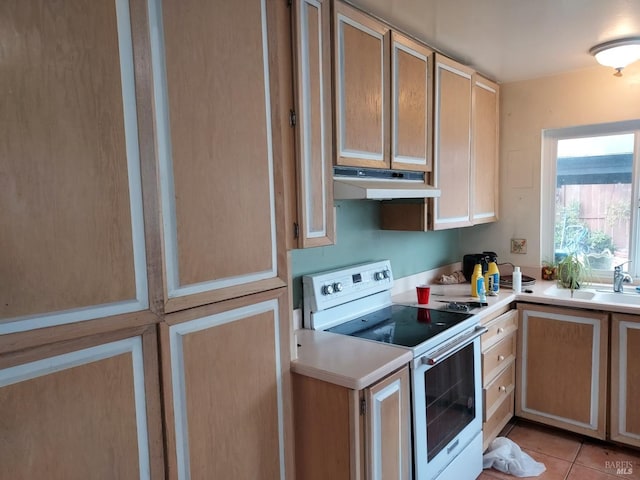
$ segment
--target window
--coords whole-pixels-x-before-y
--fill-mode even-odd
[[[640,246],[638,242],[638,209],[640,202],[638,195],[640,132],[640,122],[625,122],[617,124],[592,126],[546,131],[544,135],[544,170],[542,236],[542,260],[558,261],[568,254],[577,254],[596,275],[607,281],[614,266],[629,262],[624,268],[636,278],[640,272]]]

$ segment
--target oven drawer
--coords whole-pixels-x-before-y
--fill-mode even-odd
[[[514,392],[512,391],[500,402],[492,415],[488,417],[486,421],[483,425],[483,452],[487,448],[490,442],[495,438],[514,415]]]
[[[510,395],[514,391],[515,385],[515,362],[512,361],[502,372],[483,389],[483,409],[484,413],[483,417],[485,422],[493,415],[498,408],[502,400]]]
[[[503,339],[493,346],[482,353],[482,361],[483,385],[488,384],[504,367],[515,359],[516,345],[516,336],[514,331],[507,337]]]
[[[484,325],[489,330],[481,338],[481,342],[482,350],[485,351],[517,330],[518,326],[518,311],[514,309],[501,315]]]

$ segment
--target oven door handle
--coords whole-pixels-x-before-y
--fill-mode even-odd
[[[454,341],[437,350],[431,355],[422,357],[421,363],[433,366],[460,350],[488,331],[487,327],[481,326],[476,326],[473,332],[460,337]]]

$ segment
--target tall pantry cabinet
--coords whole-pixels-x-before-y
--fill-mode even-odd
[[[3,128],[0,200],[0,246],[5,254],[0,262],[0,459],[0,478],[285,478],[292,470],[289,392],[290,327],[284,238],[283,165],[290,160],[292,142],[286,116],[292,103],[291,79],[283,76],[291,62],[288,4],[263,0],[222,1],[166,0],[61,1],[54,6],[43,1],[2,3],[0,43],[13,53],[14,69],[0,80],[9,100],[0,115]]]

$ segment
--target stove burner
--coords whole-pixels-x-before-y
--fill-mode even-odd
[[[465,313],[397,305],[392,305],[382,309],[331,328],[326,331],[402,346],[414,347],[472,316],[471,314]]]

